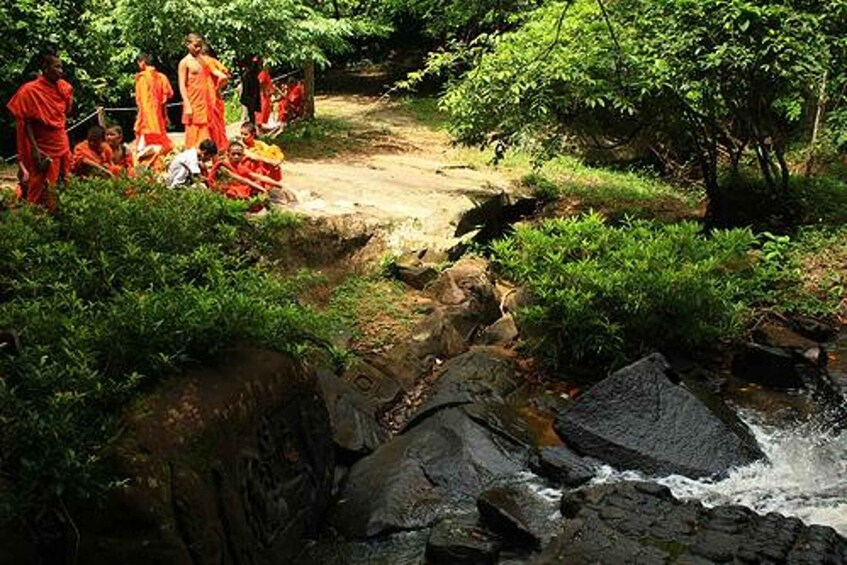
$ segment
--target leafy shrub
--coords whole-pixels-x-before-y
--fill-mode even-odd
[[[758,246],[758,239],[747,229],[715,231],[707,237],[698,223],[688,222],[667,225],[631,220],[618,227],[608,226],[598,214],[574,218],[549,220],[539,226],[519,226],[514,235],[493,245],[494,257],[505,275],[528,286],[536,301],[518,313],[531,332],[530,342],[539,356],[553,367],[596,375],[652,349],[694,352],[712,349],[720,341],[737,336],[744,328],[752,305],[771,303],[780,290],[796,282],[796,271],[786,268],[787,258],[782,240],[766,243],[763,252],[750,253]]]
[[[15,498],[1,502],[6,515],[53,503],[58,498],[71,499],[96,495],[114,483],[98,459],[117,429],[122,408],[141,390],[188,363],[211,360],[219,350],[239,344],[254,344],[302,355],[323,328],[321,319],[296,302],[297,284],[269,274],[257,264],[255,246],[293,222],[290,216],[272,213],[256,221],[246,218],[244,205],[203,190],[172,191],[142,182],[74,182],[59,195],[59,212],[53,217],[27,206],[0,216],[0,327],[17,330],[23,347],[17,356],[0,354],[0,468],[16,487],[5,492]]]

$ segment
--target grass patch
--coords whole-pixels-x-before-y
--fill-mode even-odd
[[[408,96],[400,99],[398,105],[401,110],[408,114],[417,122],[421,125],[437,131],[446,131],[449,118],[449,114],[441,110],[439,107],[438,99],[434,97],[416,97]]]
[[[123,410],[153,385],[187,364],[212,361],[222,349],[246,343],[303,355],[312,351],[313,336],[326,333],[326,319],[298,303],[299,282],[274,276],[261,266],[260,250],[297,220],[273,213],[255,220],[246,218],[246,203],[228,200],[206,190],[171,190],[139,181],[74,181],[59,194],[59,211],[54,217],[28,205],[0,215],[0,327],[17,331],[22,345],[19,354],[0,353],[0,454],[0,470],[11,486],[2,493],[0,512],[6,517],[98,495],[115,482],[99,459],[118,431]]]
[[[350,277],[335,289],[330,300],[328,311],[330,317],[343,327],[352,329],[352,348],[361,351],[374,351],[384,349],[406,336],[421,316],[410,303],[406,287],[398,281],[377,277]]]

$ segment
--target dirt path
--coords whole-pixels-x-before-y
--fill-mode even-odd
[[[342,95],[318,97],[318,130],[311,139],[297,138],[287,150],[288,156],[283,168],[286,182],[298,194],[299,202],[293,207],[297,212],[311,216],[359,215],[385,226],[388,232],[389,247],[395,250],[433,245],[444,247],[454,242],[455,221],[460,214],[474,206],[474,201],[511,188],[511,182],[487,167],[476,167],[460,160],[459,153],[450,146],[448,135],[401,103],[381,101],[375,97]]]

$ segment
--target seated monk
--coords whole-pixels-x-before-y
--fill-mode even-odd
[[[262,176],[256,174],[244,159],[245,148],[242,142],[235,140],[229,144],[226,159],[217,162],[212,168],[208,177],[209,186],[232,199],[249,199],[255,194],[267,193],[268,189],[257,180]]]
[[[256,139],[256,126],[248,122],[242,125],[240,130],[242,141],[245,147],[245,158],[257,173],[278,181],[282,181],[282,173],[281,166],[284,159],[284,155],[281,149],[277,145],[268,144]]]
[[[305,106],[306,100],[304,83],[301,81],[292,81],[288,86],[286,98],[287,102],[286,106],[287,110],[287,119],[293,120],[305,117]]]
[[[96,125],[91,127],[88,131],[86,140],[76,145],[73,152],[71,169],[73,174],[77,176],[97,176],[110,178],[114,176],[110,169],[112,165],[112,150],[105,142],[105,131],[103,127]]]
[[[133,156],[127,145],[123,143],[123,134],[121,126],[115,125],[106,129],[105,137],[106,141],[112,152],[112,156],[110,170],[114,175],[124,175],[134,177],[134,163]]]

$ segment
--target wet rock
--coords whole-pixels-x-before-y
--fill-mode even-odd
[[[748,343],[734,355],[732,365],[733,374],[739,378],[771,388],[791,390],[807,387],[815,388],[825,380],[822,364],[825,364],[826,355],[818,352],[768,346],[755,343]]]
[[[723,475],[731,468],[748,464],[765,457],[748,430],[717,398],[708,395],[705,390],[692,391],[671,381],[674,376],[667,361],[659,354],[654,354],[616,372],[582,394],[572,406],[558,415],[554,428],[569,447],[584,455],[595,457],[621,469],[635,469],[658,474],[681,474],[692,477]]]
[[[435,283],[431,286],[430,293],[437,301],[448,307],[449,316],[457,331],[464,336],[470,336],[475,331],[496,321],[501,315],[490,264],[484,259],[477,257],[465,257],[443,272]]]
[[[427,543],[426,554],[427,562],[436,565],[492,565],[496,563],[499,555],[501,543],[496,535],[477,524],[477,518],[475,514],[463,516],[443,518],[433,528]]]
[[[797,519],[771,514],[761,516],[741,506],[719,506],[708,510],[697,502],[682,502],[674,498],[667,488],[649,483],[624,482],[597,486],[563,494],[561,511],[565,519],[560,533],[542,552],[536,563],[594,563],[607,564],[630,563],[709,563],[720,562],[753,563],[841,563],[847,558],[847,541],[830,528],[804,525]]]
[[[471,508],[477,495],[496,480],[516,474],[526,466],[527,452],[475,422],[459,408],[445,408],[422,421],[410,430],[382,445],[373,453],[355,463],[331,519],[333,526],[347,538],[366,538],[397,530],[423,528],[464,505]]]
[[[425,318],[413,329],[410,342],[411,353],[418,359],[434,358],[443,359],[456,356],[465,351],[468,346],[464,336],[458,332],[447,313],[444,309],[440,309]]]
[[[756,343],[772,347],[777,347],[798,349],[803,351],[818,345],[818,342],[815,341],[779,324],[765,322],[758,327],[753,333],[753,339]]]
[[[582,457],[566,447],[557,446],[555,447],[544,447],[531,459],[530,464],[536,473],[569,487],[577,487],[587,482],[593,478],[598,467],[602,465],[601,461],[588,457]]]
[[[422,290],[435,281],[438,277],[438,266],[448,260],[446,253],[425,249],[404,253],[396,260],[396,274],[399,279],[414,288]]]
[[[376,422],[375,415],[376,408],[370,400],[340,378],[326,370],[320,370],[317,375],[318,381],[329,416],[333,440],[337,447],[349,452],[362,455],[371,452],[387,439],[387,432]]]
[[[838,332],[838,327],[809,317],[798,315],[794,315],[789,320],[791,327],[797,332],[808,338],[817,342],[827,342],[834,338]]]
[[[554,522],[550,522],[551,509],[525,485],[510,485],[491,488],[483,492],[476,501],[482,523],[499,534],[511,544],[537,549],[544,541],[551,539]]]
[[[518,337],[518,330],[512,314],[506,314],[484,329],[478,340],[479,343],[490,345],[504,345],[510,343]]]
[[[397,380],[372,364],[362,360],[357,360],[342,374],[341,378],[362,395],[367,397],[377,412],[396,401],[402,393],[403,389]]]
[[[413,416],[412,421],[417,420],[441,408],[490,400],[502,401],[510,393],[518,387],[513,360],[482,350],[472,350],[446,362],[441,369],[441,375],[427,399]]]

